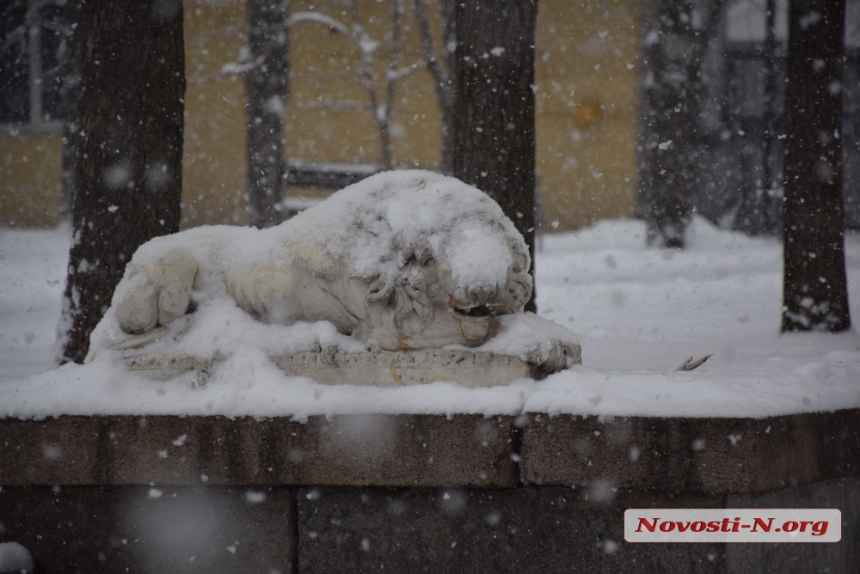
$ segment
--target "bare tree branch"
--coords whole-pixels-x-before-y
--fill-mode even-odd
[[[452,140],[453,94],[449,64],[451,42],[449,38],[444,38],[446,58],[444,65],[439,61],[436,50],[433,44],[432,36],[423,0],[414,0],[415,14],[418,26],[419,38],[426,61],[426,68],[433,78],[439,104],[442,129],[442,171],[448,174],[453,173],[453,144]],[[451,15],[443,14],[443,19],[451,18]]]

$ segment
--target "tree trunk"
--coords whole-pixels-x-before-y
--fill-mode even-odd
[[[842,93],[845,21],[845,1],[792,0],[790,4],[787,79],[785,90],[785,121],[786,125],[784,202],[784,279],[782,331],[818,330],[843,331],[850,327],[844,252],[844,215],[842,173]]]
[[[697,130],[703,92],[701,73],[702,64],[709,41],[717,29],[721,0],[706,0],[697,28],[693,5],[689,0],[642,0],[640,14],[641,28],[640,109],[638,152],[638,178],[637,215],[648,224],[648,243],[671,248],[683,248],[685,230],[689,223],[692,210],[691,202],[698,184],[697,164],[701,142]]]
[[[58,51],[62,54],[57,75],[60,80],[57,98],[58,104],[56,115],[63,120],[61,166],[62,164],[63,220],[72,221],[73,200],[75,193],[75,170],[80,128],[78,122],[80,79],[79,67],[81,56],[80,28],[77,24],[81,21],[82,8],[80,3],[70,2],[64,6],[64,11],[60,17],[60,25],[59,32],[62,39]]]
[[[287,22],[288,0],[248,0],[249,39],[248,43],[251,68],[245,73],[246,97],[246,125],[248,168],[248,204],[249,224],[259,228],[272,226],[281,222],[280,204],[282,197],[283,131],[282,116],[287,96],[287,75],[288,47]]]
[[[74,234],[65,293],[64,314],[68,331],[63,347],[63,360],[82,362],[88,353],[90,333],[104,314],[127,263],[136,249],[150,238],[179,230],[184,96],[185,92],[182,0],[88,0],[82,13],[80,121],[81,134],[76,161],[76,194],[73,211]]]
[[[761,54],[763,97],[761,104],[763,108],[760,127],[754,121],[748,130],[745,121],[741,119],[732,127],[742,129],[744,133],[740,140],[733,145],[741,147],[741,164],[748,162],[761,166],[751,173],[741,187],[740,198],[732,217],[731,228],[753,236],[778,236],[781,230],[782,199],[778,155],[782,152],[777,139],[780,134],[779,121],[782,112],[779,108],[779,100],[784,88],[779,79],[780,46],[776,36],[776,18],[777,0],[764,0],[765,38],[760,48]]]
[[[496,200],[524,237],[532,254],[532,275],[534,270],[534,232],[535,148],[534,50],[537,0],[476,0],[457,3],[455,11],[455,27],[457,39],[453,69],[453,176],[484,191]],[[534,297],[526,306],[526,310],[535,310]]]

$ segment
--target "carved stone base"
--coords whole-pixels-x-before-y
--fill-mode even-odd
[[[386,351],[345,353],[333,348],[317,352],[303,352],[271,358],[275,365],[287,375],[307,377],[319,383],[332,385],[347,384],[392,387],[424,384],[439,381],[455,381],[467,387],[487,387],[507,384],[523,378],[541,379],[547,376],[545,372],[514,356],[458,350],[414,350],[406,352],[390,352]],[[152,379],[168,380],[190,371],[197,372],[197,383],[202,386],[219,361],[179,354],[151,354],[127,358],[126,363],[130,369]]]

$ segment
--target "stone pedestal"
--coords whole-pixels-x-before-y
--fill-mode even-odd
[[[860,561],[860,408],[840,411],[753,419],[613,418],[561,416],[389,415],[313,417],[302,423],[283,418],[64,416],[43,420],[0,419],[0,542],[15,541],[29,549],[42,572],[343,572],[414,572],[661,572],[759,573],[854,572]],[[626,508],[839,508],[842,513],[842,542],[828,544],[628,544],[623,539],[623,513]]]

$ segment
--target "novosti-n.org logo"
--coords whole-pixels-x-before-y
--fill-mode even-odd
[[[841,541],[841,511],[837,509],[627,509],[624,518],[624,535],[627,542],[678,543],[702,542],[707,543],[760,543],[764,542],[781,543],[793,542],[798,543],[837,542]]]

